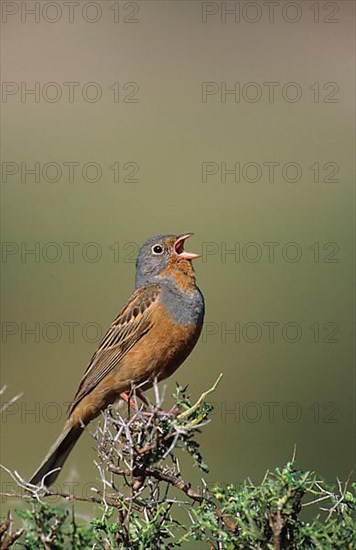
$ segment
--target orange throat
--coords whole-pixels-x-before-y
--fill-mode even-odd
[[[192,292],[196,287],[196,281],[194,269],[190,260],[178,259],[172,258],[169,263],[167,267],[162,274],[162,278],[167,276],[171,276],[174,280],[177,286],[183,290],[187,292]]]

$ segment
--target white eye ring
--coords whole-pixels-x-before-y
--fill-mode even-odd
[[[153,245],[151,249],[152,254],[157,255],[161,255],[164,251],[163,246],[159,244],[155,244],[157,245]]]

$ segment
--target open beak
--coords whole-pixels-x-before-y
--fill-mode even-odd
[[[200,257],[200,255],[198,254],[187,252],[184,250],[184,246],[185,240],[189,238],[194,233],[187,233],[189,234],[185,234],[178,237],[174,245],[174,249],[179,258],[187,260],[192,260]]]

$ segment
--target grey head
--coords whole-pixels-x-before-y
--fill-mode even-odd
[[[200,255],[192,253],[184,251],[184,243],[191,233],[180,235],[158,235],[147,240],[141,247],[136,262],[136,288],[149,284],[153,284],[159,282],[165,272],[167,275],[178,267],[183,267],[182,260],[185,264],[196,258]],[[191,267],[192,274],[194,274],[193,268]]]

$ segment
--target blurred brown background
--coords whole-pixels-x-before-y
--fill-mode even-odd
[[[213,420],[201,436],[202,451],[212,470],[208,479],[235,482],[249,476],[257,482],[267,470],[290,459],[297,444],[297,464],[333,481],[337,475],[344,480],[354,465],[354,335],[353,258],[354,2],[280,2],[273,9],[268,3],[175,1],[109,2],[49,3],[3,2],[2,23],[2,383],[8,385],[4,401],[21,391],[25,395],[2,417],[2,463],[27,477],[37,467],[64,421],[66,402],[70,401],[98,339],[133,290],[136,248],[150,235],[196,231],[187,248],[204,254],[196,264],[197,277],[207,303],[206,325],[198,347],[178,372],[167,382],[167,395],[173,391],[176,381],[188,385],[194,398],[211,386],[221,371],[225,375],[212,399],[216,406]],[[95,482],[91,439],[83,437],[58,481]],[[186,477],[199,483],[200,473],[187,466]],[[4,474],[2,488],[11,479]]]

